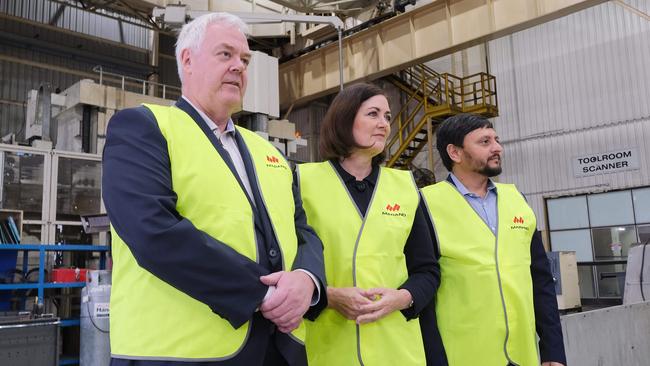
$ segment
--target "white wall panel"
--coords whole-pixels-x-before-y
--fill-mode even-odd
[[[515,183],[526,196],[538,217],[539,227],[545,229],[544,198],[583,193],[650,185],[650,148],[645,147],[650,136],[650,22],[619,5],[609,2],[491,42],[489,46],[490,71],[497,77],[499,116],[493,120],[505,148],[504,171],[499,180]],[[572,161],[573,157],[635,147],[640,155],[638,170],[576,178]],[[626,0],[626,3],[646,13],[650,11],[650,0]]]
[[[503,174],[499,177],[499,181],[515,183],[526,196],[533,207],[542,228],[546,226],[541,220],[544,216],[543,197],[554,197],[589,192],[595,192],[650,185],[650,174],[648,170],[650,163],[650,149],[646,142],[650,140],[650,118],[566,133],[523,140],[504,144]],[[634,170],[576,178],[573,163],[573,157],[635,147],[639,155],[639,170]]]
[[[490,70],[497,77],[501,117],[497,119],[504,141],[554,132],[561,132],[650,116],[650,98],[644,97],[650,95],[650,71],[647,64],[650,59],[650,22],[616,4],[611,2],[490,42]],[[628,3],[647,12],[648,1],[636,0]]]
[[[424,64],[440,74],[446,73],[450,73],[456,76],[461,77],[467,76],[481,72],[485,72],[486,68],[486,53],[484,44],[480,44],[427,62]]]

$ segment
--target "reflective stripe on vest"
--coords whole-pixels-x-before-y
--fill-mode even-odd
[[[445,181],[422,189],[422,193],[434,226],[440,252],[441,284],[436,297],[437,321],[450,365],[472,365],[505,366],[510,362],[516,365],[527,366],[539,366],[536,345],[535,321],[530,263],[530,243],[536,227],[536,219],[532,210],[513,184],[496,184],[497,194],[498,229],[496,237],[487,225],[452,184]]]
[[[209,307],[174,288],[139,266],[126,244],[112,228],[113,246],[113,286],[111,296],[111,350],[114,357],[134,359],[210,361],[230,358],[236,355],[246,342],[249,330],[248,322],[236,330],[224,319],[213,313]],[[183,111],[175,107],[145,105],[153,114],[166,141],[171,165],[172,185],[177,197],[176,211],[196,227],[254,261],[259,260],[255,233],[253,212],[245,193],[231,171],[197,123]],[[238,128],[253,161],[260,190],[282,252],[284,268],[291,268],[297,251],[297,243],[294,221],[294,202],[292,194],[292,173],[286,161],[270,143],[253,132]],[[304,339],[304,327],[296,332],[300,340]],[[183,250],[183,242],[178,242],[179,250]]]
[[[301,194],[308,221],[323,242],[326,274],[330,287],[357,287],[367,289],[377,287],[397,288],[405,282],[408,276],[404,253],[404,247],[411,229],[419,201],[418,192],[410,172],[381,168],[376,186],[365,217],[362,216],[331,162],[301,164],[298,171]],[[315,322],[308,322],[306,347],[310,366],[353,365],[425,365],[425,359],[419,323],[417,319],[407,321],[400,311],[396,311],[378,321],[358,326],[354,320],[349,320],[329,307],[322,312]]]

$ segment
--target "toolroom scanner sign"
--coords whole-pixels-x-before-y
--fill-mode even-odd
[[[573,158],[574,172],[576,177],[582,177],[603,174],[613,173],[631,170],[639,170],[639,154],[636,148],[621,150],[577,156]]]

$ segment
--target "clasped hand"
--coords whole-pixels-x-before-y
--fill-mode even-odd
[[[328,302],[328,306],[339,312],[348,319],[355,320],[357,324],[369,323],[378,320],[395,311],[404,309],[410,306],[412,298],[410,292],[404,289],[375,288],[366,290],[357,287],[337,288],[329,287],[327,290]]]
[[[275,289],[269,298],[262,303],[259,309],[264,317],[272,321],[281,332],[288,333],[295,329],[300,325],[303,316],[309,308],[313,294],[315,285],[312,279],[306,273],[299,271],[285,272],[284,270],[260,277],[261,282],[269,286],[275,286]]]

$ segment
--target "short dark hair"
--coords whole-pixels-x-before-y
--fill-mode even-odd
[[[371,98],[378,95],[386,96],[385,92],[377,86],[369,83],[359,83],[350,86],[342,90],[334,99],[327,111],[321,125],[319,144],[319,148],[322,159],[327,160],[346,158],[350,156],[353,148],[364,148],[355,142],[353,134],[353,128],[355,117],[362,103]],[[372,164],[379,164],[384,161],[386,154],[383,150],[381,153],[373,157]]]
[[[447,145],[452,144],[459,147],[463,147],[464,139],[466,135],[475,130],[481,128],[493,128],[492,123],[487,119],[481,116],[473,114],[463,113],[447,118],[438,128],[436,132],[436,143],[437,149],[444,165],[448,171],[452,171],[453,162],[447,152]]]

